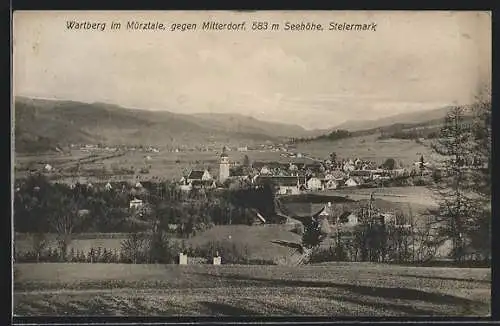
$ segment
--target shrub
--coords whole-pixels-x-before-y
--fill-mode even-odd
[[[336,261],[348,261],[348,256],[347,251],[345,247],[341,242],[336,246],[331,246],[327,248],[318,248],[314,249],[310,257],[309,263],[316,263]]]

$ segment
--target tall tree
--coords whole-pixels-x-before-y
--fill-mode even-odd
[[[304,230],[302,238],[302,247],[309,249],[317,248],[323,241],[327,235],[322,229],[320,221],[315,218],[311,218],[311,220],[304,224]]]
[[[466,120],[465,113],[465,109],[459,106],[451,108],[444,120],[444,124],[440,131],[439,137],[432,145],[432,149],[443,158],[443,175],[439,182],[434,184],[432,188],[438,196],[439,206],[439,210],[435,212],[436,221],[435,222],[438,232],[438,237],[443,240],[451,240],[453,248],[453,258],[457,261],[462,258],[467,239],[468,228],[471,217],[474,213],[471,204],[470,191],[471,181],[471,173],[467,166],[467,162],[472,149],[472,139],[471,126]]]
[[[244,155],[243,162],[243,166],[246,167],[250,167],[251,165],[250,160],[248,156],[249,155]]]
[[[492,166],[491,157],[491,137],[492,133],[491,126],[491,98],[489,89],[484,89],[477,98],[475,103],[472,108],[474,116],[473,129],[473,144],[472,148],[473,174],[473,181],[471,191],[476,195],[474,204],[476,211],[473,221],[472,227],[474,231],[471,236],[471,245],[487,257],[491,255],[491,171]]]
[[[66,260],[67,249],[71,242],[73,234],[83,222],[85,218],[85,216],[81,214],[78,200],[71,196],[65,196],[64,194],[56,193],[51,203],[51,214],[49,218],[49,222],[52,229],[57,235],[57,241],[62,260]]]

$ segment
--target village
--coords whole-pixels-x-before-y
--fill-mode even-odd
[[[220,186],[230,186],[237,182],[253,185],[261,185],[266,182],[271,182],[276,188],[276,193],[282,195],[294,195],[310,191],[318,191],[335,190],[347,187],[373,187],[382,186],[384,181],[388,181],[396,179],[403,179],[418,175],[429,177],[434,170],[430,163],[424,161],[423,155],[420,161],[414,163],[413,168],[396,168],[392,166],[378,166],[374,163],[357,158],[351,159],[343,159],[337,162],[330,159],[321,160],[305,157],[301,154],[295,155],[296,159],[291,158],[289,163],[279,162],[264,162],[258,161],[241,165],[234,162],[230,162],[227,154],[223,153],[220,158],[218,179],[206,169],[202,170],[191,170],[189,174],[179,179],[179,187],[186,192],[196,188],[216,188]]]

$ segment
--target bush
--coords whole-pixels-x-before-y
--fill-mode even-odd
[[[348,261],[348,255],[346,249],[342,243],[338,244],[340,245],[335,246],[331,246],[327,248],[318,248],[314,249],[310,257],[309,263],[319,263],[323,262],[342,261]]]

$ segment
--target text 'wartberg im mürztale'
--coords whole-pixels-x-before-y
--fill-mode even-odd
[[[84,21],[68,20],[66,23],[66,30],[83,31],[119,31],[123,30],[128,31],[159,31],[178,32],[209,31],[312,31],[329,31],[346,32],[350,31],[359,32],[375,32],[377,29],[377,23],[373,22],[345,22],[331,21],[324,23],[320,23],[305,21],[296,22],[286,21],[281,23],[264,21],[252,21],[230,22],[206,21],[199,23],[172,23],[156,21],[137,21],[133,20],[124,22],[118,21],[112,21],[108,22],[100,21]]]

